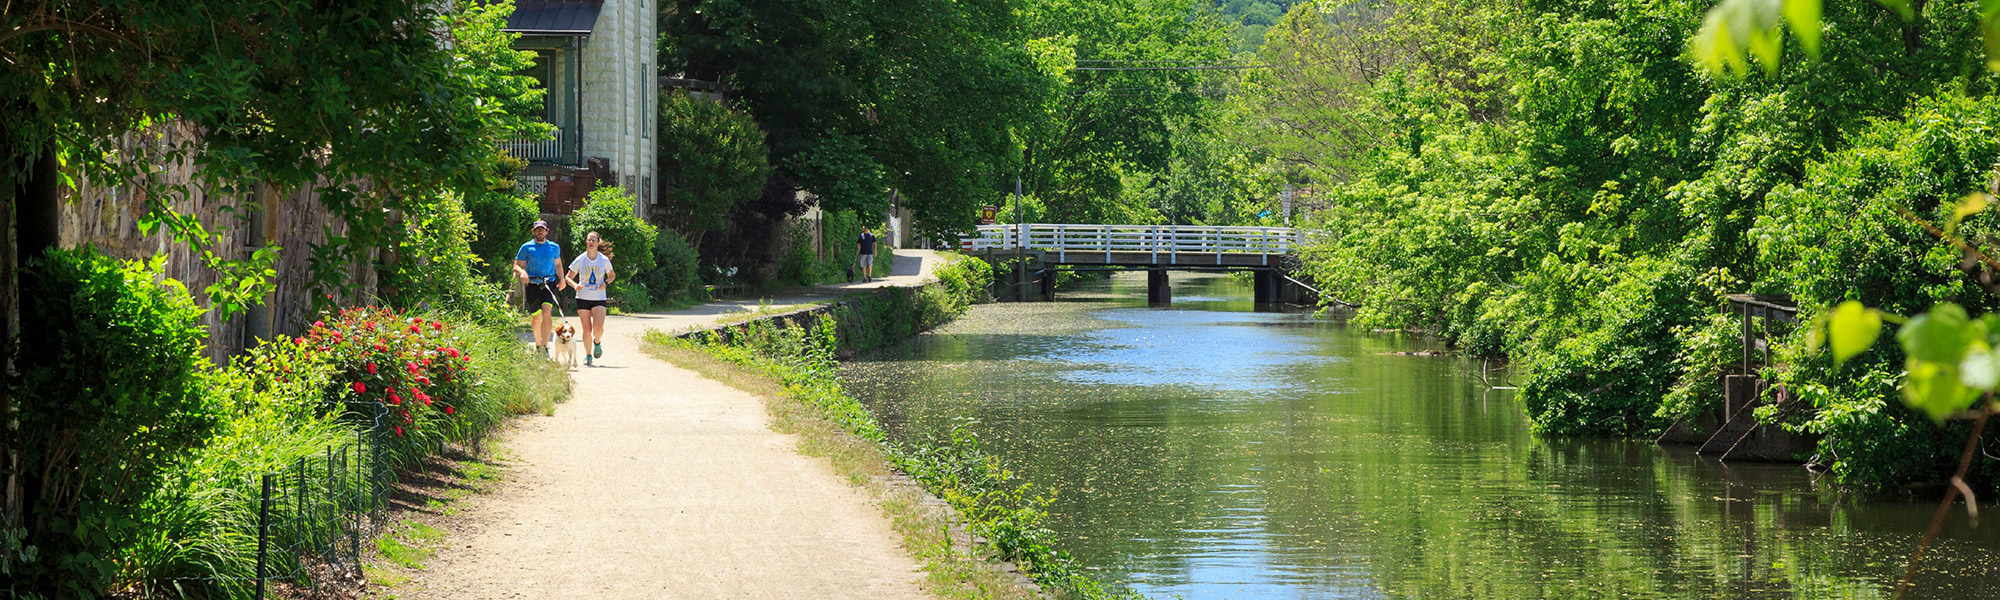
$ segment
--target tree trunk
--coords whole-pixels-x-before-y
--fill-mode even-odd
[[[4,321],[4,348],[9,384],[14,371],[18,347],[16,343],[22,336],[20,315],[34,299],[21,297],[19,293],[20,266],[56,247],[59,233],[60,185],[53,141],[46,141],[36,156],[23,158],[26,168],[5,208],[0,208],[0,231],[14,231],[13,244],[0,244],[0,321]],[[0,507],[0,526],[12,528],[27,524],[27,499],[35,492],[36,482],[32,481],[13,445],[18,422],[10,416],[14,413],[14,400],[6,385],[0,385],[0,415],[6,415],[5,435],[0,435],[0,465],[5,470],[4,507]]]

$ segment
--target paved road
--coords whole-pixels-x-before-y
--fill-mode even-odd
[[[676,313],[609,318],[602,365],[575,371],[575,399],[560,406],[553,417],[526,417],[504,439],[513,460],[492,490],[468,498],[442,549],[424,572],[398,593],[406,597],[473,600],[507,598],[851,598],[877,600],[925,597],[918,565],[900,545],[900,538],[865,493],[845,483],[825,461],[794,452],[795,437],[770,432],[762,400],[642,354],[637,337],[647,328],[675,329],[722,318],[758,302],[712,304]],[[915,253],[899,257],[897,275],[875,283],[813,290],[772,299],[775,305],[804,303],[868,287],[915,284],[938,258]]]

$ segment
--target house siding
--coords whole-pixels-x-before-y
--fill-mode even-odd
[[[651,137],[658,103],[654,72],[657,0],[607,0],[582,54],[583,135],[582,150],[584,156],[609,159],[611,170],[617,174],[616,182],[638,196],[640,208],[651,203],[656,150]]]

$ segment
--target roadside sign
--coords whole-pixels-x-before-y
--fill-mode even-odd
[[[993,205],[985,205],[981,207],[980,220],[980,225],[990,225],[996,222],[998,207]]]

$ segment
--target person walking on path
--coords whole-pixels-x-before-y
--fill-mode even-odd
[[[602,357],[601,345],[607,309],[607,290],[615,275],[609,255],[600,252],[601,238],[597,232],[591,231],[586,235],[585,242],[587,250],[576,257],[568,267],[567,284],[576,289],[576,310],[582,325],[582,339],[590,344],[590,351],[585,353],[584,361],[587,366],[593,364],[593,358]]]
[[[857,240],[859,259],[859,265],[864,282],[872,281],[872,268],[875,254],[876,238],[869,227],[865,227]]]
[[[566,280],[560,276],[562,251],[559,244],[548,240],[548,226],[545,220],[536,220],[531,227],[532,239],[521,246],[514,259],[514,270],[516,278],[526,285],[524,309],[532,315],[531,322],[536,349],[545,356],[549,353],[547,344],[552,327],[550,312],[556,301],[554,291],[564,289]]]

